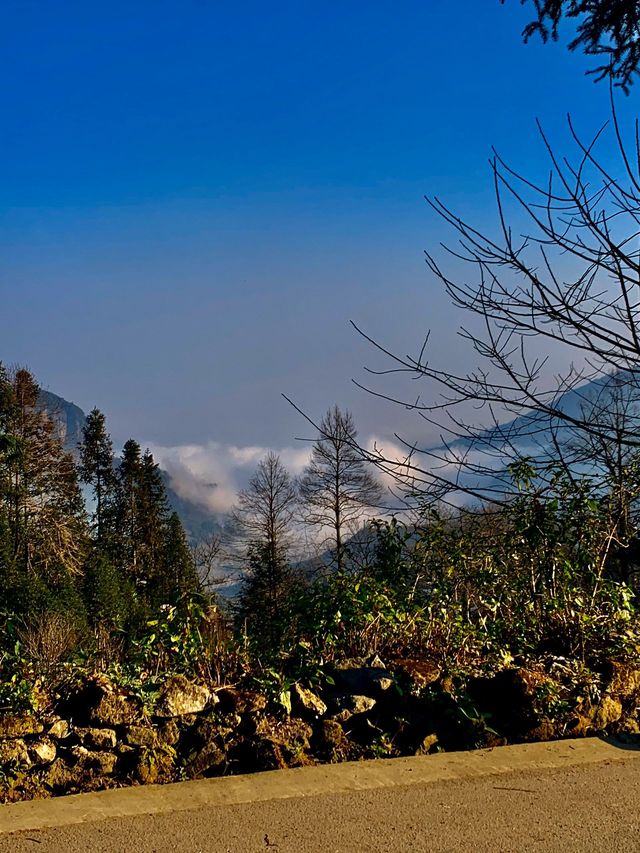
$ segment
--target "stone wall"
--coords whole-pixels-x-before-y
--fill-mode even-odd
[[[507,668],[495,674],[453,679],[429,661],[399,660],[388,666],[378,659],[371,661],[345,661],[316,693],[296,683],[290,691],[291,714],[259,692],[232,686],[214,687],[195,683],[178,674],[165,679],[151,708],[144,706],[140,698],[101,675],[88,675],[49,704],[48,712],[0,715],[0,800],[7,801],[64,794],[125,785],[159,783],[201,777],[383,756],[413,755],[518,742],[605,733],[628,739],[639,737],[640,667],[610,661],[603,671],[581,680],[548,666]]]

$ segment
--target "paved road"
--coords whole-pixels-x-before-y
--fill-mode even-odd
[[[0,853],[51,853],[83,851],[90,853],[153,853],[213,851],[240,853],[349,853],[353,851],[434,851],[519,853],[523,851],[587,851],[631,853],[640,850],[640,754],[617,750],[596,761],[581,760],[568,764],[564,754],[557,769],[543,768],[530,751],[527,768],[509,772],[502,763],[500,772],[478,771],[471,763],[470,778],[436,778],[386,786],[378,772],[374,786],[361,779],[362,790],[345,790],[255,801],[223,803],[222,786],[212,801],[187,810],[102,818],[95,812],[81,823],[0,834]],[[77,819],[64,811],[64,800],[57,800],[60,822]]]

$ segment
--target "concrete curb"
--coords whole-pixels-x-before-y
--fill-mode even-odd
[[[640,752],[619,747],[598,739],[580,739],[502,747],[489,750],[438,754],[431,756],[378,760],[309,767],[163,785],[126,788],[0,806],[0,834],[91,822],[109,818],[185,811],[203,806],[217,806],[302,797],[459,780],[524,771],[539,771],[640,758]]]

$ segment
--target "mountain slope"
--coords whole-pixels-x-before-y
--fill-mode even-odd
[[[49,391],[40,390],[40,405],[54,422],[59,435],[63,440],[65,449],[75,456],[78,451],[78,445],[82,438],[82,431],[87,418],[82,409],[73,403]],[[199,505],[181,498],[172,488],[169,473],[161,471],[170,508],[178,514],[189,539],[196,544],[221,531],[221,522],[215,515]]]
[[[44,409],[55,424],[58,434],[63,440],[65,449],[73,454],[77,453],[77,447],[82,437],[82,430],[86,420],[86,415],[78,406],[49,391],[40,390],[40,406]]]

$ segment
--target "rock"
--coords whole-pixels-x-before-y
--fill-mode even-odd
[[[392,674],[383,668],[366,666],[354,667],[342,664],[338,666],[335,676],[336,684],[352,694],[368,696],[374,698],[378,698],[393,686],[394,680]]]
[[[640,724],[636,719],[628,718],[622,722],[617,732],[631,735],[640,735]]]
[[[117,760],[117,756],[110,752],[99,751],[101,752],[90,752],[86,761],[88,767],[95,770],[102,775],[109,775],[114,772]]]
[[[33,716],[28,714],[18,715],[5,714],[0,717],[0,739],[19,738],[26,736],[39,734],[44,731],[44,726]]]
[[[573,738],[586,737],[593,733],[593,727],[591,721],[588,717],[581,713],[577,713],[567,722],[564,734]]]
[[[174,746],[177,744],[180,737],[180,731],[175,719],[168,719],[160,723],[157,728],[156,731],[159,742],[168,746]]]
[[[45,737],[33,742],[29,743],[27,747],[29,758],[32,764],[38,766],[43,766],[51,764],[56,758],[57,754],[57,749],[55,743],[49,737]]]
[[[341,722],[345,722],[353,716],[366,713],[372,709],[376,704],[376,700],[365,695],[351,694],[341,694],[333,697],[332,702],[332,719]]]
[[[208,742],[205,747],[198,751],[191,753],[187,760],[185,767],[186,774],[191,778],[203,775],[215,768],[218,768],[226,764],[226,752],[213,742]]]
[[[334,761],[343,760],[348,753],[349,747],[349,742],[342,726],[337,720],[327,719],[322,721],[321,727],[318,736],[318,745],[322,754],[326,755],[330,761]]]
[[[102,751],[90,751],[81,745],[71,748],[70,752],[74,759],[78,769],[97,771],[100,775],[109,775],[114,771],[117,760],[117,756],[114,753]]]
[[[523,739],[528,742],[545,742],[558,739],[561,733],[557,724],[552,720],[544,717],[536,726],[527,732]]]
[[[261,721],[257,730],[258,735],[278,743],[289,748],[293,751],[301,747],[307,750],[313,733],[312,727],[307,723],[298,719],[290,719],[280,720],[266,715]]]
[[[127,726],[124,732],[124,741],[126,745],[137,747],[154,747],[158,741],[158,735],[153,728],[145,726]],[[179,736],[176,728],[176,735],[174,743],[177,742]]]
[[[29,758],[28,751],[24,740],[17,738],[13,738],[9,740],[0,741],[0,768],[7,765],[13,765],[30,766],[31,762]]]
[[[138,703],[123,695],[118,693],[110,693],[106,692],[101,698],[94,709],[92,709],[90,716],[90,722],[105,726],[116,726],[132,724],[139,720],[141,713],[140,707]]]
[[[66,790],[74,784],[78,779],[78,771],[68,766],[62,759],[58,758],[51,764],[43,778],[44,783],[49,787],[57,791],[62,791]]]
[[[305,716],[315,718],[323,716],[327,710],[327,706],[323,700],[310,690],[307,689],[296,683],[291,690],[291,698],[292,710],[301,716]]]
[[[154,784],[171,781],[174,773],[173,753],[169,751],[145,750],[138,756],[133,768],[133,776],[140,784]]]
[[[453,677],[450,675],[446,675],[441,677],[439,684],[441,690],[446,693],[453,695],[455,692],[455,683]]]
[[[313,733],[311,726],[300,719],[291,718],[284,720],[278,720],[269,716],[263,716],[260,720],[255,734],[251,740],[253,754],[250,760],[253,764],[253,770],[283,769],[289,767],[301,766],[316,763],[307,753]]]
[[[628,698],[633,696],[640,691],[640,669],[627,664],[616,661],[609,661],[605,673],[605,678],[607,685],[607,692],[615,694],[623,698]]]
[[[468,693],[479,712],[487,712],[491,714],[492,726],[509,738],[518,739],[526,738],[528,732],[541,724],[543,716],[549,715],[548,706],[550,700],[556,700],[561,691],[561,687],[544,673],[534,670],[520,668],[504,669],[492,676],[469,679],[467,687]]]
[[[202,717],[195,726],[183,734],[180,744],[181,751],[187,755],[185,766],[185,771],[190,778],[205,775],[211,775],[210,771],[227,764],[227,743],[232,730],[222,724],[220,720],[213,717]]]
[[[610,696],[604,695],[592,714],[592,725],[597,732],[605,729],[610,725],[618,721],[622,717],[623,709],[620,701]]]
[[[213,715],[209,717],[201,717],[196,724],[185,736],[185,740],[196,747],[202,747],[214,740],[222,744],[231,734],[233,730],[226,723],[226,717],[219,718]]]
[[[228,728],[231,732],[238,730],[242,723],[242,718],[240,715],[233,713],[226,714],[220,715],[220,720],[221,724]]]
[[[89,749],[102,750],[114,749],[117,743],[117,738],[115,730],[107,728],[76,728],[75,733],[81,744]]]
[[[69,754],[73,759],[74,765],[80,765],[85,764],[89,755],[89,751],[86,747],[80,746],[75,746],[70,749]]]
[[[259,713],[266,709],[268,703],[267,698],[264,694],[255,691],[243,690],[238,690],[234,688],[226,687],[220,690],[215,694],[219,702],[219,708],[222,713],[233,713],[241,715],[246,714],[254,714]]]
[[[163,686],[154,712],[156,716],[163,718],[173,718],[202,712],[213,698],[207,687],[192,683],[185,676],[177,675],[168,679]]]
[[[75,689],[59,700],[57,712],[63,719],[72,721],[74,725],[89,726],[111,727],[135,723],[140,719],[142,710],[141,703],[137,698],[126,695],[113,684],[105,675],[94,675],[86,679]]]
[[[409,683],[413,687],[419,691],[434,683],[441,677],[441,669],[431,661],[426,660],[401,659],[395,662],[395,666],[397,670]]]
[[[62,719],[58,719],[51,724],[48,730],[49,736],[58,740],[66,739],[71,733],[71,728],[67,720]]]

